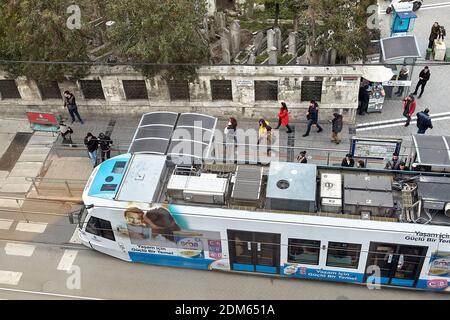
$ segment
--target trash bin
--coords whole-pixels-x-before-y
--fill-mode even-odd
[[[446,51],[445,60],[446,62],[450,62],[450,49],[449,47]]]
[[[426,56],[425,59],[427,60],[431,60],[432,50],[431,48],[427,48],[426,52]]]

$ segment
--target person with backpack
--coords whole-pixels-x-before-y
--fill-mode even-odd
[[[278,128],[282,125],[284,126],[288,129],[287,133],[291,133],[292,131],[290,126],[289,125],[289,114],[287,106],[285,102],[281,102],[281,106],[280,110],[278,114],[278,126],[274,129],[280,129]]]
[[[99,136],[98,145],[99,143],[101,154],[101,158],[102,162],[104,162],[106,156],[106,159],[110,159],[111,146],[113,142],[110,138],[110,137],[104,134],[105,133],[100,133]]]
[[[403,99],[403,108],[404,108],[403,112],[403,116],[407,118],[405,125],[405,127],[408,127],[410,123],[411,119],[411,117],[414,113],[416,108],[416,102],[413,94],[411,94]]]
[[[258,139],[257,144],[259,145],[261,140],[265,138],[266,138],[267,144],[269,147],[272,143],[272,128],[267,120],[261,118],[258,123],[259,124],[258,135]]]
[[[425,110],[417,113],[417,120],[418,134],[425,134],[425,133],[428,128],[432,129],[433,127],[431,120],[431,118],[429,115],[429,110],[427,107]]]
[[[97,163],[97,155],[98,143],[98,139],[91,133],[89,131],[84,139],[84,143],[86,146],[88,151],[88,155],[91,161],[94,169]]]
[[[73,142],[71,138],[71,134],[73,133],[73,129],[69,126],[67,126],[62,119],[59,123],[59,130],[61,135],[63,139],[62,143],[65,144],[69,144],[71,148],[73,146]]]
[[[322,128],[318,123],[318,104],[316,101],[312,100],[311,99],[307,115],[307,121],[308,119],[307,126],[307,130],[303,137],[305,137],[309,135],[310,131],[312,125],[315,124],[318,129],[317,133],[318,131],[319,133],[324,130]]]
[[[81,124],[83,124],[84,123],[80,116],[78,112],[77,107],[75,100],[75,96],[70,92],[66,90],[65,92],[64,90],[64,106],[67,108],[72,119],[72,123],[76,122],[75,121],[75,116],[77,117]]]
[[[341,142],[338,135],[342,130],[343,126],[343,116],[337,113],[333,113],[334,118],[332,120],[332,138],[331,142],[338,144]]]

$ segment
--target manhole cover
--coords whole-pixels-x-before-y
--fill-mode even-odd
[[[277,182],[277,186],[278,188],[283,190],[288,188],[290,185],[288,181],[286,180],[280,180]]]

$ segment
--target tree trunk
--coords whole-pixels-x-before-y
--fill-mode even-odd
[[[280,10],[280,6],[279,3],[276,3],[275,6],[275,16],[274,27],[278,27],[278,23]]]

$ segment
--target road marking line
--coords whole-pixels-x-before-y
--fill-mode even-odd
[[[75,229],[75,230],[70,240],[68,241],[71,243],[78,244],[82,244],[81,239],[80,241],[78,229]]]
[[[357,124],[356,128],[361,127],[376,125],[381,124],[389,124],[395,122],[405,121],[405,118],[397,118],[395,119],[385,120],[370,122],[365,123]],[[435,117],[437,121],[440,116],[446,116],[450,115],[450,112],[445,112],[443,113],[439,113],[433,114],[432,113],[431,118],[433,121]],[[418,118],[415,116],[411,118],[414,119]]]
[[[48,223],[36,222],[32,222],[20,221],[17,225],[16,230],[19,231],[27,232],[42,233],[45,231],[47,224]]]
[[[37,246],[32,245],[16,243],[7,243],[5,247],[5,251],[7,255],[23,256],[30,257],[33,253],[36,247]]]
[[[33,294],[40,295],[54,296],[59,297],[74,298],[78,299],[95,300],[103,300],[105,299],[98,298],[88,297],[69,295],[59,294],[53,293],[49,293],[33,291],[16,289],[8,288],[1,288],[0,286],[0,291],[5,291],[16,292]]]
[[[0,219],[0,229],[5,230],[9,230],[11,226],[14,221],[15,220],[4,219]]]
[[[404,122],[400,123],[388,124],[384,125],[374,126],[362,128],[356,128],[356,132],[363,131],[373,130],[387,128],[400,126],[404,126],[406,119],[404,119]],[[450,116],[446,117],[439,118],[435,119],[431,119],[433,120],[433,123],[437,121],[450,119]],[[413,118],[412,121],[413,123]]]
[[[22,272],[16,272],[0,270],[0,283],[2,284],[13,285],[17,285],[19,282],[22,275]]]
[[[78,250],[72,250],[66,249],[57,267],[57,271],[58,270],[68,271],[71,270],[72,265],[75,260],[76,256],[77,256]]]
[[[444,3],[428,4],[422,5],[420,9],[435,9],[449,6],[450,4],[450,2],[442,2]]]

